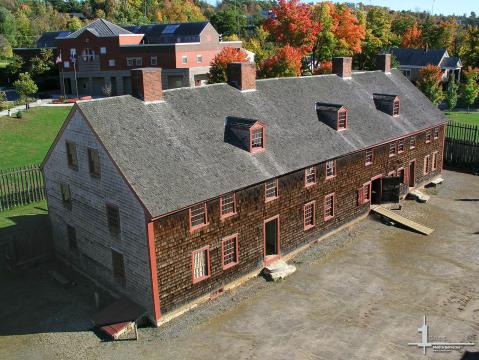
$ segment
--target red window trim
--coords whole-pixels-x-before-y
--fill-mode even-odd
[[[399,176],[400,176],[399,174],[402,169],[403,172],[403,182],[399,183],[402,184],[406,184],[406,171],[404,167],[403,166],[399,167],[396,171],[396,175]]]
[[[439,127],[434,127],[432,131],[433,131],[433,139],[435,140],[439,139],[439,135],[440,129]]]
[[[281,236],[280,231],[281,227],[280,222],[280,216],[279,214],[277,215],[264,220],[263,223],[263,234],[262,232],[263,240],[263,257],[265,264],[265,265],[269,264],[279,258],[280,258],[281,254]],[[276,256],[272,257],[267,261],[266,260],[266,230],[265,228],[267,223],[276,219],[277,221],[277,250],[278,252]]]
[[[211,275],[210,253],[210,246],[208,245],[193,251],[191,257],[191,261],[192,279],[192,283],[195,284],[204,280],[208,279]],[[206,249],[207,255],[207,263],[208,275],[203,276],[198,278],[195,278],[194,273],[194,255],[199,252],[205,251]]]
[[[307,168],[304,170],[304,179],[305,187],[309,187],[314,185],[317,184],[317,170],[316,166],[312,166]],[[312,167],[314,171],[314,181],[309,183],[307,181],[307,170],[311,169]]]
[[[193,205],[189,207],[189,220],[190,232],[192,232],[200,229],[209,225],[208,216],[208,211],[206,202],[203,203],[205,210],[205,218],[206,222],[203,224],[192,226],[192,207],[199,205],[200,204]]]
[[[426,175],[430,172],[428,169],[429,168],[428,165],[428,159],[432,158],[431,157],[430,155],[426,155],[424,158],[424,165],[423,174]],[[430,163],[430,160],[429,161]]]
[[[328,221],[334,218],[335,216],[335,204],[336,206],[335,192],[325,195],[324,200],[324,221]],[[333,197],[333,215],[326,215],[326,204],[327,200],[329,197]]]
[[[343,131],[347,129],[348,117],[348,112],[347,108],[343,107],[337,111],[336,128],[337,131]],[[346,114],[345,121],[345,126],[340,128],[339,125],[339,117],[340,113],[344,113]]]
[[[438,159],[437,159],[439,151],[434,151],[432,154],[431,167],[431,171],[433,171],[437,170],[438,166]],[[435,167],[435,163],[436,161],[436,165]]]
[[[432,138],[432,134],[431,130],[427,130],[429,131],[426,131],[425,135],[426,141],[425,139],[425,143],[430,143]],[[429,135],[429,141],[428,138],[428,133]]]
[[[222,200],[224,195],[228,195],[226,194],[220,195],[219,203],[220,207],[220,219],[223,219],[221,220],[228,218],[237,214],[236,194],[236,192],[232,192],[233,198],[233,204],[234,208],[233,212],[227,213],[228,214],[223,214]]]
[[[388,172],[387,176],[389,177],[390,176],[394,176],[392,177],[396,176],[396,172],[397,171],[393,170],[389,172]]]
[[[269,180],[264,183],[265,197],[265,203],[272,201],[278,198],[279,198],[279,185],[278,178],[274,179],[273,179],[276,183],[276,191],[277,195],[273,197],[267,197],[266,186],[267,182],[272,180]]]
[[[337,172],[336,161],[337,160],[330,160],[325,162],[325,179],[328,180],[333,178],[336,177]],[[333,162],[333,167],[334,171],[333,175],[328,176],[327,173],[327,166],[328,162],[332,162],[331,161]]]
[[[365,150],[365,166],[368,166],[373,164],[374,160],[374,148],[370,148]],[[370,150],[371,150],[372,154],[372,157],[370,162],[367,161],[367,151]]]
[[[316,201],[314,200],[304,204],[303,209],[303,223],[304,229],[305,231],[315,227],[316,223]],[[310,205],[313,205],[313,209],[312,213],[313,219],[313,224],[306,224],[306,220],[305,215],[306,211],[306,207]]]
[[[397,155],[397,141],[393,141],[395,142],[390,142],[388,146],[388,150],[389,158],[393,157]],[[395,150],[393,154],[391,154],[391,145],[394,145]]]
[[[401,98],[397,97],[396,98],[393,102],[393,109],[392,113],[393,117],[398,117],[400,114],[400,99]],[[394,108],[396,101],[398,104],[398,113],[396,114],[394,114]]]
[[[249,132],[249,152],[251,153],[255,153],[264,151],[266,149],[266,145],[265,138],[266,138],[265,134],[266,130],[266,126],[261,123],[257,123],[250,127]],[[262,147],[260,148],[253,148],[252,145],[252,138],[253,130],[258,129],[261,128],[262,130]]]
[[[221,256],[222,270],[226,270],[238,264],[239,264],[239,252],[238,237],[238,233],[235,233],[235,234],[225,237],[222,240],[221,247],[222,245],[221,252]],[[235,238],[236,256],[236,261],[229,264],[224,265],[224,243],[229,240],[233,239],[234,238]]]
[[[371,181],[367,181],[369,182],[364,183],[362,187],[362,202],[360,203],[364,204],[369,203],[371,200]],[[364,187],[365,187],[368,186],[369,188],[369,198],[367,199],[365,199],[364,194]]]
[[[409,139],[409,149],[415,149],[417,144],[417,141],[416,136],[411,136]],[[411,139],[414,139],[414,145],[411,145]]]
[[[398,139],[397,144],[397,153],[399,154],[404,152],[405,150],[405,140],[403,137],[402,139]],[[401,151],[399,145],[400,141],[404,142],[403,143],[403,148]]]

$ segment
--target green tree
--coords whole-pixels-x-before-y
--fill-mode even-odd
[[[6,107],[7,109],[7,99],[6,95],[4,91],[0,91],[0,111],[5,109]]]
[[[14,86],[22,101],[25,101],[26,109],[30,108],[29,107],[29,97],[35,94],[39,90],[36,84],[31,78],[29,73],[20,73],[19,79],[14,82]]]
[[[235,34],[241,34],[242,30],[246,25],[246,17],[239,12],[233,9],[224,9],[217,12],[211,16],[210,20],[212,24],[219,33],[228,36]]]
[[[478,82],[479,78],[479,70],[475,69],[469,69],[466,73],[466,81],[463,87],[463,98],[466,103],[468,107],[468,111],[469,113],[470,106],[473,105],[479,95],[479,86]]]
[[[67,25],[67,29],[73,31],[80,29],[83,25],[82,21],[77,17],[76,16],[72,16],[68,21]]]
[[[23,60],[20,56],[16,55],[13,55],[7,65],[6,69],[7,73],[11,79],[16,79],[18,75],[22,69],[24,64]]]
[[[51,70],[54,66],[53,57],[54,57],[52,49],[42,49],[39,56],[36,56],[31,59],[31,63],[32,67],[31,71],[33,78],[37,79],[43,74]]]
[[[0,34],[6,38],[10,44],[15,44],[16,34],[16,29],[15,18],[10,11],[9,11],[4,7],[0,6]]]
[[[268,40],[270,34],[261,26],[255,29],[254,36],[248,40],[244,42],[244,48],[254,53],[255,53],[255,62],[258,64],[267,58],[271,57],[275,52],[276,48],[275,44]]]
[[[464,36],[462,40],[459,52],[461,59],[465,66],[479,67],[479,26],[468,26],[464,32]]]
[[[446,94],[445,99],[447,103],[448,109],[452,111],[456,106],[457,105],[458,95],[458,91],[459,87],[455,79],[455,75],[452,75],[449,81]]]
[[[432,65],[428,65],[420,70],[420,75],[419,79],[417,83],[418,88],[426,95],[433,104],[437,105],[443,100],[444,96],[441,82],[442,74],[441,69],[437,66]]]

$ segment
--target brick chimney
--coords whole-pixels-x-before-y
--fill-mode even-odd
[[[333,57],[332,62],[332,73],[337,75],[343,78],[349,78],[351,77],[352,69],[352,58],[350,57]]]
[[[131,73],[132,95],[143,101],[148,102],[158,101],[162,99],[162,78],[161,74],[162,72],[161,68],[139,68],[135,69],[131,69]]]
[[[228,84],[233,86],[242,91],[247,90],[256,90],[256,64],[253,62],[232,62],[227,65],[227,76]]]
[[[390,73],[391,71],[391,54],[377,54],[376,57],[376,70],[380,70],[386,73]]]

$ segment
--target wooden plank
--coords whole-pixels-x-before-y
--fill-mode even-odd
[[[388,218],[396,222],[425,235],[430,235],[434,230],[430,228],[415,222],[400,215],[381,206],[378,206],[370,209],[372,211]]]

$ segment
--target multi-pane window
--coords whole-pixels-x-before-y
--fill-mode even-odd
[[[120,233],[121,228],[120,227],[120,215],[119,208],[116,206],[110,204],[106,204],[106,209],[108,226],[110,231],[112,234],[116,234]]]
[[[336,174],[336,160],[329,160],[331,161],[327,161],[325,167],[326,165],[326,179],[334,177]]]
[[[334,194],[330,194],[325,196],[324,207],[324,218],[326,221],[334,217],[335,210],[334,209],[335,204],[333,203],[335,202],[334,198]]]
[[[410,137],[409,145],[410,149],[414,149],[416,146],[416,138],[417,137],[414,136]]]
[[[404,144],[404,139],[399,139],[398,142],[398,153],[402,153],[403,152],[405,147]]]
[[[273,180],[266,181],[265,186],[265,200],[267,201],[272,200],[278,197],[279,193],[278,192],[278,181],[277,179],[273,179]]]
[[[366,203],[370,201],[371,199],[371,183],[368,183],[363,185],[363,202]]]
[[[64,206],[65,207],[71,209],[71,205],[72,205],[70,188],[68,184],[66,184],[62,183],[61,185],[60,183],[62,202]]]
[[[235,194],[236,193],[228,193],[230,194],[225,194],[221,196],[220,202],[221,206],[221,217],[227,217],[235,214],[236,213]]]
[[[397,116],[399,115],[400,107],[400,103],[398,99],[396,99],[393,104],[393,116]]]
[[[151,56],[150,59],[150,65],[155,66],[157,65],[157,56]]]
[[[67,225],[67,234],[69,249],[72,250],[77,250],[78,248],[76,233],[76,229],[73,226]]]
[[[399,168],[397,171],[397,175],[400,179],[400,183],[403,184],[405,183],[405,172],[404,168]]]
[[[188,58],[187,60],[187,56],[182,56],[182,64],[187,64]]]
[[[67,161],[69,166],[74,169],[78,169],[78,163],[77,156],[76,145],[75,144],[70,142],[66,142],[66,147]]]
[[[338,124],[337,129],[339,130],[346,129],[347,125],[347,111],[339,111],[338,114]]]
[[[434,152],[432,155],[432,170],[436,170],[438,166],[438,152]]]
[[[197,63],[201,63],[203,62],[203,58],[202,55],[197,55],[196,57]]]
[[[101,172],[100,163],[99,153],[98,150],[89,148],[88,151],[88,157],[89,169],[90,175],[97,177],[100,177]]]
[[[314,166],[308,167],[310,168],[305,169],[305,186],[307,186],[312,185],[316,183],[316,170]]]
[[[127,66],[132,67],[130,66],[134,66],[134,58],[127,58]]]
[[[210,270],[209,265],[209,246],[201,249],[194,251],[192,256],[193,266],[193,283],[195,283],[205,279],[209,277]]]
[[[304,229],[306,230],[311,228],[315,226],[315,202],[313,201],[304,205]]]
[[[222,240],[222,266],[224,270],[237,264],[238,262],[238,237],[236,233],[235,235],[227,237]]]
[[[427,131],[425,136],[426,138],[426,143],[429,143],[431,140],[431,131]]]
[[[113,275],[116,280],[123,285],[125,284],[125,272],[124,259],[123,254],[113,249],[111,249],[112,257],[112,261]]]
[[[251,146],[252,150],[262,149],[264,147],[263,140],[263,128],[261,127],[262,128],[253,129],[251,133]]]
[[[389,144],[389,157],[395,156],[396,154],[396,142],[394,142]]]
[[[189,211],[190,211],[190,228],[193,230],[204,226],[207,225],[207,216],[206,203],[201,203],[203,204],[196,205],[191,207]]]
[[[372,148],[370,149],[366,149],[365,154],[365,165],[369,165],[373,163],[373,150]]]
[[[433,131],[433,136],[435,140],[439,138],[439,128],[434,128]]]
[[[431,165],[431,157],[430,155],[426,155],[424,158],[424,173],[425,175],[429,173]]]

